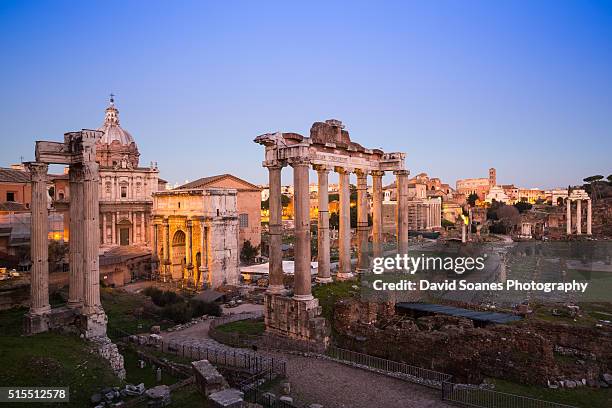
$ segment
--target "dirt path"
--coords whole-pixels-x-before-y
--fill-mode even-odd
[[[452,407],[440,401],[439,392],[428,388],[327,360],[322,359],[283,354],[278,355],[287,359],[287,373],[288,379],[291,384],[291,393],[296,401],[307,403],[318,403],[327,408],[370,408],[374,407],[383,408],[423,408]]]

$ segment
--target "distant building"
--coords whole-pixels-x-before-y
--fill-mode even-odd
[[[509,198],[506,194],[502,186],[493,186],[486,195],[485,197],[485,201],[490,204],[494,201],[504,203],[509,203]]]
[[[472,194],[477,194],[480,201],[484,201],[486,195],[493,186],[497,185],[496,174],[495,168],[489,168],[489,178],[477,178],[463,179],[457,180],[456,185],[456,192],[463,194],[466,198]]]

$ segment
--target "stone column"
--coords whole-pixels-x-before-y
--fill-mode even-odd
[[[294,294],[293,298],[296,300],[309,300],[313,299],[311,292],[311,258],[310,237],[309,194],[309,162],[308,158],[297,157],[291,160],[290,164],[293,168],[294,188],[294,207],[295,241],[294,282]]]
[[[351,265],[351,237],[350,214],[350,173],[351,169],[337,167],[335,171],[339,173],[340,204],[339,223],[339,234],[338,238],[339,248],[339,267],[337,275],[337,279],[350,279],[353,275]]]
[[[103,246],[106,242],[106,236],[107,226],[106,219],[107,221],[106,214],[107,213],[102,213],[102,230],[101,239]]]
[[[158,225],[154,220],[152,225],[153,229],[152,244],[152,251],[153,255],[155,258],[159,258],[158,245],[159,234],[158,231]]]
[[[284,282],[284,275],[282,267],[282,215],[281,192],[281,175],[282,163],[277,162],[265,163],[269,173],[269,229],[270,233],[269,256],[269,284],[266,292],[273,294],[282,294],[286,293]]]
[[[199,278],[199,282],[203,288],[204,283],[209,283],[208,274],[208,229],[205,225],[205,221],[202,217],[200,220],[200,240],[201,248],[200,252],[201,256],[201,264],[199,270],[200,277]]]
[[[146,239],[145,218],[145,211],[141,212],[141,218],[140,237],[140,242],[144,244],[146,243]]]
[[[318,179],[318,232],[317,236],[318,240],[318,273],[316,279],[317,283],[328,283],[332,282],[330,267],[330,244],[329,221],[329,191],[328,176],[330,169],[322,165],[317,165],[313,168],[317,171]]]
[[[84,304],[83,311],[86,315],[102,313],[101,302],[100,302],[98,253],[99,249],[99,224],[98,220],[99,214],[98,187],[98,164],[95,162],[88,162],[83,165],[84,176],[83,189],[83,257],[84,283]]]
[[[186,259],[187,279],[189,280],[189,284],[194,284],[193,277],[193,225],[192,220],[187,220],[186,225],[187,225],[186,254]]]
[[[170,263],[169,244],[169,222],[168,218],[164,218],[163,221],[163,254],[164,260],[163,258],[162,277],[161,281],[167,282],[170,274],[169,267]]]
[[[381,257],[383,252],[382,249],[382,240],[383,228],[382,207],[383,196],[382,187],[382,177],[385,173],[382,171],[373,171],[372,174],[373,189],[372,206],[372,212],[373,230],[372,234],[373,248],[373,257]]]
[[[587,202],[587,226],[586,224],[587,231],[587,235],[592,235],[592,203],[590,199],[588,199]]]
[[[116,213],[112,213],[112,220],[111,231],[112,237],[111,241],[113,245],[117,244],[116,226],[117,220],[117,215]]]
[[[48,284],[49,279],[48,262],[48,207],[47,175],[48,165],[43,163],[34,162],[27,165],[31,175],[32,186],[31,215],[31,280],[30,291],[31,295],[29,315],[42,315],[50,310]],[[46,323],[37,329],[32,330],[33,333],[47,330]]]
[[[582,211],[581,204],[582,200],[580,198],[578,201],[577,199],[576,218],[576,230],[577,235],[582,235]]]
[[[567,199],[566,206],[566,233],[567,235],[571,235],[572,231],[571,210],[571,201],[568,197]]]
[[[397,200],[397,232],[398,252],[402,254],[407,253],[408,249],[409,226],[408,221],[408,176],[409,172],[406,170],[393,171],[396,176]]]
[[[369,244],[368,239],[369,235],[368,214],[369,214],[367,196],[367,171],[361,170],[357,170],[357,219],[358,249],[358,254],[357,273],[365,273],[369,268]]]
[[[83,303],[83,284],[84,280],[83,271],[83,168],[79,165],[69,165],[69,183],[70,191],[69,214],[70,220],[69,263],[69,287],[68,306],[75,308],[81,307]]]

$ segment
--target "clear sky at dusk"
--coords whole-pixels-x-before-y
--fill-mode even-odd
[[[424,171],[454,185],[456,178],[486,177],[488,167],[496,166],[499,182],[529,187],[553,187],[579,183],[584,176],[612,173],[612,3],[588,1],[480,1],[321,2],[221,1],[213,2],[97,1],[1,1],[0,6],[0,87],[2,95],[0,114],[0,166],[32,159],[35,139],[60,140],[64,131],[100,127],[110,91],[115,93],[122,126],[134,135],[141,154],[141,164],[158,161],[162,177],[173,183],[227,171],[256,183],[266,183],[267,171],[261,167],[263,148],[251,142],[258,134],[279,130],[308,134],[311,122],[333,118],[342,119],[354,140],[367,147],[407,152],[407,166],[413,175]],[[284,181],[289,183],[291,171],[286,171]]]

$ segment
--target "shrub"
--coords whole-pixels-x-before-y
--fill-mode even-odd
[[[161,312],[162,316],[171,320],[177,323],[185,323],[191,320],[192,316],[192,310],[187,302],[183,302],[179,303],[169,304],[163,307]]]
[[[192,317],[199,317],[203,315],[222,316],[222,311],[221,306],[215,303],[210,303],[199,300],[190,300],[190,306],[192,309]]]
[[[157,288],[153,287],[147,287],[143,292],[145,295],[150,296],[153,303],[159,307],[163,307],[167,305],[178,303],[183,301],[182,297],[176,293],[172,291],[163,291]]]

